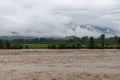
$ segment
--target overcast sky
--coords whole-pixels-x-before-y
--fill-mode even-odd
[[[14,35],[31,36],[67,36],[74,35],[78,36],[91,35],[98,35],[101,33],[94,32],[90,32],[86,30],[83,30],[77,26],[70,26],[69,24],[77,24],[75,25],[82,24],[86,24],[97,25],[103,27],[109,28],[118,31],[120,30],[120,0],[0,0],[0,35],[11,35],[16,34]],[[75,29],[73,32],[72,28],[74,27]]]

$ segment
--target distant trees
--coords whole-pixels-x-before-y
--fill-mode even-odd
[[[58,45],[58,49],[65,49],[66,47],[67,46],[63,43],[61,43]]]
[[[103,34],[101,35],[100,36],[101,44],[101,48],[104,49],[105,41],[105,35]]]
[[[10,45],[11,49],[22,49],[23,47],[23,45],[15,42],[11,43],[11,47]]]
[[[81,44],[79,43],[77,43],[76,46],[77,49],[81,49]]]
[[[94,39],[95,38],[91,37],[89,39],[89,47],[87,48],[94,49],[95,48],[95,44]]]
[[[10,49],[11,48],[10,45],[11,45],[9,41],[8,40],[4,40],[3,43],[3,47],[1,48],[6,49]]]
[[[81,48],[81,44],[79,43],[74,44],[76,43],[72,44],[69,44],[61,43],[59,44],[49,44],[48,47],[50,49],[80,49]]]
[[[118,43],[118,39],[119,37],[118,36],[114,36],[114,39],[116,43]]]
[[[80,48],[85,49],[120,49],[120,36],[109,37],[105,37],[104,33],[103,35],[102,33],[98,38],[90,37],[86,36],[82,37],[71,36],[62,38],[41,38],[25,39],[14,39],[8,40],[0,39],[0,49],[27,49],[32,48],[31,45],[28,44],[40,44],[41,44],[43,45],[39,47],[42,48],[57,49],[82,49]],[[35,47],[36,49],[36,46],[34,45]],[[44,45],[45,43],[45,47]]]
[[[54,44],[49,44],[48,47],[50,49],[56,49],[56,45]]]
[[[0,49],[4,48],[3,47],[3,41],[4,40],[0,39]]]
[[[117,47],[119,50],[120,48],[120,37],[117,37],[116,39],[118,44]]]
[[[25,49],[29,49],[29,45],[24,45],[23,48]]]
[[[0,39],[0,49],[22,49],[23,47],[23,45],[19,43],[15,42],[9,42],[8,40],[4,40]]]
[[[72,36],[72,38],[69,37],[69,39],[65,40],[66,39],[62,39],[56,43],[54,41],[54,44],[49,45],[48,48],[53,49],[82,49],[80,48],[89,49],[120,49],[120,37],[116,36],[107,38],[106,39],[104,34],[101,34],[99,38],[89,37],[86,36],[81,38],[76,38]]]

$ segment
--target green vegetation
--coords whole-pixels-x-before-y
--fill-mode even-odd
[[[94,39],[95,38],[91,37],[89,39],[89,47],[88,48],[90,49],[94,49],[95,48],[95,44]]]
[[[10,48],[13,49],[22,49],[23,47],[23,45],[15,42],[13,43],[11,43]]]
[[[48,47],[50,49],[80,49],[81,48],[81,44],[79,43],[65,44],[67,43],[62,43],[58,44],[49,44]]]
[[[47,49],[48,48],[48,44],[24,44],[24,48],[27,49]]]
[[[103,35],[99,35],[101,36],[97,38],[85,36],[80,38],[80,37],[73,36],[69,36],[64,38],[42,38],[26,39],[22,39],[6,40],[0,39],[0,49],[120,49],[120,37],[118,36],[117,36],[106,38],[104,34],[101,34]]]
[[[0,49],[22,49],[23,47],[23,45],[19,43],[15,42],[11,42],[7,40],[4,40],[0,39]]]
[[[103,34],[101,35],[100,36],[101,44],[101,48],[104,49],[105,45],[105,35]]]

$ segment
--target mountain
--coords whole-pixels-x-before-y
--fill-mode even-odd
[[[89,25],[80,25],[80,27],[88,30],[93,32],[94,31],[99,32],[104,34],[113,35],[117,35],[115,34],[120,33],[112,29],[108,28],[100,27],[101,26]]]
[[[70,39],[75,37],[74,36],[82,37],[83,36],[91,36],[98,37],[102,34],[105,34],[107,38],[108,37],[115,36],[119,36],[120,32],[120,31],[115,30],[111,28],[107,27],[100,26],[87,24],[81,24],[83,25],[79,24],[75,24],[72,23],[64,25],[68,28],[67,29],[63,36],[63,37],[58,37],[61,35],[57,35],[57,37],[55,36],[49,36],[55,38],[56,38],[60,39],[58,38],[63,38],[64,37],[64,35],[69,36],[71,37],[66,37],[66,39]],[[30,33],[26,32],[26,33],[31,34],[38,34],[35,36],[31,36],[23,35],[22,33],[22,35],[19,33],[14,31],[9,33],[11,35],[6,36],[2,36],[1,34],[0,38],[5,39],[29,39],[37,37],[39,38],[41,35],[41,33],[35,32],[34,33],[28,32]],[[45,35],[44,37],[46,37]]]
[[[71,26],[73,32],[74,30],[74,32],[78,30],[77,29],[81,30],[82,32],[86,31],[86,33],[84,34],[87,34],[87,31],[89,33],[96,34],[101,35],[99,34],[104,34],[109,37],[110,36],[115,36],[120,34],[120,32],[116,30],[112,29],[108,27],[103,27],[94,25],[86,24],[79,25],[78,23],[78,25],[74,24],[70,24],[69,26]],[[88,35],[89,37],[89,34]],[[85,36],[86,36],[86,35],[85,35]]]

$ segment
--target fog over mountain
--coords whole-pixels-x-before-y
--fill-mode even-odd
[[[97,36],[103,33],[104,34],[105,34],[108,36],[119,35],[120,31],[120,0],[0,0],[0,36],[28,36],[45,37],[52,36],[57,37],[72,36],[70,35],[81,36]]]

